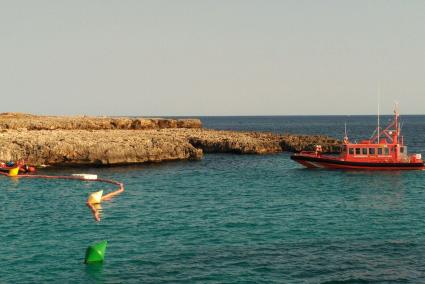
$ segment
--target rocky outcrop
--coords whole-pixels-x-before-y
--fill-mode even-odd
[[[280,136],[266,133],[246,132],[224,131],[202,130],[200,131],[191,131],[187,136],[188,140],[194,147],[202,149],[206,153],[225,153],[248,154],[265,154],[282,152],[282,149],[280,145]]]
[[[249,132],[221,131],[202,130],[197,131],[190,131],[188,138],[190,143],[194,146],[201,149],[206,153],[226,153],[249,154],[263,154],[276,153],[284,151],[295,152],[306,151],[310,151],[314,150],[316,145],[321,145],[324,152],[329,153],[336,153],[340,152],[341,142],[335,139],[325,136],[315,135],[311,136],[305,135],[289,135],[291,134],[282,135],[269,133]]]
[[[327,153],[339,153],[341,150],[341,141],[330,137],[317,135],[282,135],[281,137],[280,144],[283,150],[292,152],[309,151],[314,151],[316,145],[321,145],[324,152]]]
[[[315,145],[320,144],[325,152],[338,152],[341,145],[339,141],[325,136],[283,135],[269,133],[226,131],[202,129],[200,121],[195,119],[187,120],[128,118],[97,118],[75,117],[42,117],[16,113],[0,115],[0,161],[16,160],[25,159],[31,164],[68,165],[109,165],[130,164],[174,160],[201,159],[204,153],[266,154],[287,151],[313,150]]]
[[[203,123],[198,119],[177,119],[148,118],[106,117],[72,116],[38,116],[29,114],[13,113],[2,113],[0,116],[0,129],[25,130],[113,130],[117,129],[128,130],[154,129],[175,128],[201,128]]]
[[[84,164],[99,165],[130,164],[148,162],[157,162],[171,160],[202,159],[202,150],[195,148],[184,138],[171,136],[165,132],[155,131],[107,130],[90,131],[84,130],[73,130],[69,131],[59,130],[51,131],[43,130],[41,131],[3,131],[0,135],[0,160],[6,161],[24,159],[29,163],[38,165],[42,164],[55,165],[73,165]]]

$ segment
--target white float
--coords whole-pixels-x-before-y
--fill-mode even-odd
[[[87,180],[97,180],[98,178],[98,176],[93,174],[72,174],[72,176],[79,177],[83,178]]]

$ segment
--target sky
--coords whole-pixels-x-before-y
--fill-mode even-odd
[[[72,0],[0,1],[0,112],[25,112],[37,114],[70,115],[198,116],[203,115],[337,115],[376,114],[379,94],[382,113],[391,113],[394,101],[399,101],[401,114],[425,114],[425,1],[419,0],[400,1],[380,0],[309,0],[167,0],[138,1],[122,0]]]

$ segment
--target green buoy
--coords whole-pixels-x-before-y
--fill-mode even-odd
[[[107,243],[107,241],[105,240],[98,243],[92,245],[87,248],[84,263],[88,264],[91,263],[96,263],[103,262],[104,260]]]

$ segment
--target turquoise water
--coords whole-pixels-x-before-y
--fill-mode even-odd
[[[0,177],[0,228],[1,232],[0,261],[0,283],[119,283],[307,283],[408,282],[415,283],[422,282],[425,276],[425,172],[354,172],[315,170],[306,170],[289,160],[289,154],[255,156],[227,155],[223,154],[207,155],[202,161],[176,162],[129,167],[50,170],[46,174],[69,174],[82,171],[125,182],[126,192],[109,202],[103,202],[102,221],[96,224],[85,203],[88,193],[101,189],[114,188],[102,184],[53,180],[17,180]],[[104,239],[109,241],[105,262],[101,265],[83,265],[85,248],[92,243]]]

